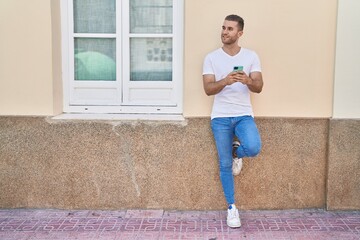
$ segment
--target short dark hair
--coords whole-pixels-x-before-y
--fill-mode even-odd
[[[243,18],[240,17],[240,16],[233,14],[226,16],[225,20],[229,21],[233,21],[238,23],[239,30],[241,30],[242,31],[244,27],[244,22]]]

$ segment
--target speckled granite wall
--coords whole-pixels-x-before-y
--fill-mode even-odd
[[[330,123],[329,150],[329,169],[328,188],[327,207],[331,210],[360,210],[360,120],[337,120],[333,119]]]
[[[54,121],[40,117],[0,117],[0,208],[16,208],[20,207],[35,208],[102,209],[148,208],[177,209],[225,209],[225,203],[218,175],[217,156],[208,118],[189,119],[181,123],[62,121]],[[257,122],[263,139],[263,150],[256,159],[245,159],[242,174],[236,178],[237,202],[241,209],[278,209],[301,208],[321,208],[326,206],[326,178],[328,129],[329,121],[325,119],[302,119],[258,118]]]

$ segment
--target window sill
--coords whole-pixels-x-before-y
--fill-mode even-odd
[[[84,114],[77,114],[65,113],[53,117],[50,119],[55,120],[95,120],[122,121],[120,120],[129,121],[135,121],[139,120],[144,121],[185,121],[185,119],[182,115],[168,114]]]

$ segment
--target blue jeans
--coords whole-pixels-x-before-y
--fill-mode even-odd
[[[260,152],[261,146],[261,139],[255,122],[253,116],[241,116],[239,117],[229,117],[215,118],[211,120],[211,126],[215,141],[219,159],[220,177],[225,197],[228,204],[235,204],[234,191],[234,177],[232,173],[232,144],[235,135],[240,142],[240,146],[237,149],[236,154],[238,158],[249,157],[254,157]]]

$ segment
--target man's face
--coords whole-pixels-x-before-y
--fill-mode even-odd
[[[223,44],[228,44],[228,45],[236,43],[241,36],[243,32],[239,30],[237,22],[233,21],[229,21],[225,20],[222,27],[221,38]]]

